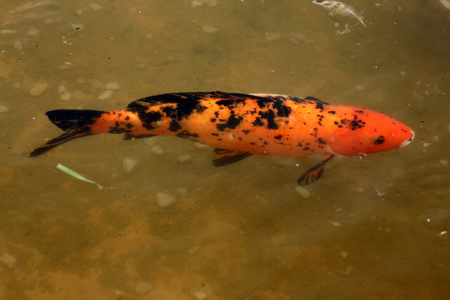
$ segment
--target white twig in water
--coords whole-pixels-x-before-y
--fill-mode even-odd
[[[355,10],[351,7],[340,2],[336,1],[315,0],[311,2],[313,3],[324,7],[329,10],[329,15],[334,15],[349,16],[354,18],[358,20],[362,25],[366,26],[366,25],[363,21],[363,16],[355,12]]]

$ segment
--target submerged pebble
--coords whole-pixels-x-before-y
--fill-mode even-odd
[[[188,254],[192,255],[198,252],[199,250],[199,246],[197,245],[195,245],[191,247],[187,250]]]
[[[101,10],[103,7],[100,5],[94,2],[91,2],[89,5],[90,8],[95,11]]]
[[[218,30],[218,28],[213,26],[206,25],[202,25],[202,31],[208,33],[212,33]]]
[[[34,3],[32,2],[28,2],[26,3],[21,5],[15,8],[15,10],[17,13],[21,13],[26,11],[33,7]]]
[[[78,31],[82,31],[84,28],[83,24],[73,24],[72,23],[71,28]]]
[[[112,97],[112,96],[114,92],[113,90],[106,90],[102,92],[98,97],[99,100],[106,100]]]
[[[32,96],[39,96],[49,88],[49,87],[48,83],[44,82],[42,83],[38,83],[33,86],[29,91],[29,94]]]
[[[157,140],[156,138],[148,138],[144,139],[144,142],[147,146],[152,147],[154,146]]]
[[[205,292],[201,291],[196,291],[194,294],[194,296],[195,298],[200,300],[205,299],[207,298],[207,294]]]
[[[60,100],[66,101],[70,101],[71,99],[71,93],[69,92],[63,92],[60,96]]]
[[[14,269],[17,263],[17,259],[15,257],[8,253],[4,253],[0,258],[0,264],[1,264],[9,269]]]
[[[140,281],[139,281],[136,286],[134,291],[135,291],[136,294],[143,295],[147,293],[152,289],[152,285],[146,282]]]
[[[70,62],[64,62],[56,68],[59,70],[66,70],[71,68],[72,67],[72,63]]]
[[[22,50],[23,48],[21,41],[18,40],[14,42],[14,48],[18,50]]]
[[[178,190],[177,188],[177,193],[181,195],[183,197],[187,197],[188,195],[188,190],[185,188],[179,188]]]
[[[269,41],[275,41],[281,38],[281,34],[277,33],[270,32],[266,32],[266,40]]]
[[[192,158],[192,156],[187,154],[186,155],[182,155],[178,157],[178,159],[180,162],[184,162]]]
[[[33,27],[29,29],[26,34],[29,36],[36,37],[39,35],[39,30]]]
[[[174,197],[164,193],[161,192],[157,194],[157,204],[161,207],[166,207],[171,204],[175,201],[175,199]]]
[[[58,86],[58,93],[61,94],[67,91],[67,89],[65,85],[62,84]]]
[[[193,8],[204,5],[208,5],[209,7],[213,7],[217,5],[217,0],[193,0],[191,4],[191,8]]]
[[[7,106],[1,105],[0,106],[0,113],[5,113],[9,111],[9,108]]]
[[[7,37],[15,35],[17,32],[17,30],[9,29],[3,29],[1,30],[0,31],[0,36],[5,37]]]
[[[127,174],[129,174],[134,167],[137,161],[131,158],[124,158],[122,163],[124,171]]]
[[[295,189],[301,196],[305,198],[309,198],[311,194],[310,193],[309,191],[304,188],[300,186],[297,186]]]
[[[164,153],[161,147],[157,145],[155,147],[154,145],[151,149],[151,150],[154,154],[161,155]]]
[[[119,88],[119,84],[116,82],[109,82],[105,84],[105,88],[108,90],[118,90]]]

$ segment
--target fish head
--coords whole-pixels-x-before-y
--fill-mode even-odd
[[[345,114],[346,117],[340,119],[340,126],[326,144],[330,153],[345,156],[350,156],[361,155],[380,152],[402,147],[410,143],[414,139],[414,134],[413,130],[404,124],[382,113],[377,112],[365,109],[354,108],[350,113]]]

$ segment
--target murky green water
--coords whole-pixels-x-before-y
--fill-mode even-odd
[[[448,234],[450,223],[450,120],[450,12],[438,0],[390,1],[347,1],[363,13],[367,28],[353,18],[328,15],[326,10],[308,1],[233,0],[77,1],[48,0],[36,2],[8,0],[0,3],[0,258],[0,299],[447,299],[450,292],[450,250]],[[61,133],[45,116],[45,111],[59,108],[120,109],[135,99],[160,93],[211,90],[286,94],[300,97],[310,95],[326,101],[365,107],[387,113],[415,129],[417,139],[406,148],[370,156],[333,159],[321,180],[307,188],[311,196],[305,199],[296,192],[296,179],[321,158],[316,157],[300,160],[254,156],[231,166],[216,169],[211,163],[212,149],[200,149],[191,141],[161,136],[146,140],[124,141],[113,135],[93,136],[70,142],[38,158],[28,158],[29,151]],[[103,191],[56,170],[59,162],[104,185]],[[157,203],[158,192],[176,198],[165,208]],[[129,174],[122,169],[125,157],[137,162]],[[186,154],[192,157],[182,163],[179,158]]]

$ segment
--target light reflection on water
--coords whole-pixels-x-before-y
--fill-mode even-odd
[[[91,295],[93,299],[115,298],[202,299],[405,299],[446,299],[448,274],[449,174],[448,74],[450,43],[448,31],[449,13],[438,1],[414,1],[390,3],[353,3],[364,15],[365,27],[350,18],[332,17],[309,1],[221,1],[192,7],[192,1],[108,1],[69,3],[61,1],[23,2],[22,6],[14,1],[0,4],[1,17],[0,28],[1,143],[0,188],[0,257],[6,253],[16,259],[0,268],[0,294],[2,299],[70,298]],[[41,157],[28,159],[28,151],[60,133],[45,117],[45,111],[58,108],[117,109],[140,97],[167,92],[211,90],[278,93],[299,96],[312,95],[322,100],[365,107],[384,112],[413,127],[417,139],[406,148],[361,158],[338,158],[329,164],[322,180],[307,188],[312,195],[305,200],[295,190],[297,177],[321,158],[316,157],[300,160],[254,156],[228,167],[216,168],[211,165],[212,149],[200,149],[190,141],[160,136],[146,140],[124,141],[118,136],[93,136],[70,142]],[[63,174],[55,168],[59,162],[106,186],[102,190]],[[161,208],[157,203],[157,192],[175,197],[173,204]],[[137,164],[128,174],[122,169],[123,158],[132,158]],[[110,98],[99,100],[105,90],[112,90]],[[182,163],[178,157],[188,154],[193,157]],[[29,92],[39,84],[44,91]],[[151,150],[158,145],[163,154]]]

